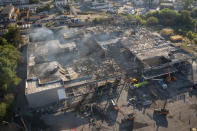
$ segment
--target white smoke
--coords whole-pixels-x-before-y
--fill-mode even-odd
[[[54,35],[52,31],[47,28],[39,28],[34,30],[30,33],[30,37],[31,41],[35,42],[36,41],[43,41],[50,40],[54,39]]]

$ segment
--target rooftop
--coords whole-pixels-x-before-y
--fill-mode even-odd
[[[1,14],[3,14],[3,15],[11,13],[11,10],[15,8],[14,7],[13,5],[7,5],[2,9]]]

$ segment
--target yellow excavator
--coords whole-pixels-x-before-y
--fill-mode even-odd
[[[138,82],[139,81],[135,78],[133,78],[130,80],[131,84],[137,84]]]

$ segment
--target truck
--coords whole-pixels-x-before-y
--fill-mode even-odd
[[[133,86],[137,88],[148,84],[148,81],[144,81],[137,84],[133,84],[135,85]]]

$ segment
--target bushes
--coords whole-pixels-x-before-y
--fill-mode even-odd
[[[1,102],[0,105],[0,121],[10,117],[12,114],[13,105],[14,99],[14,95],[11,93],[10,93],[6,95],[5,96],[3,101],[5,102]]]
[[[163,9],[160,11],[158,11],[157,16],[158,19],[160,24],[166,26],[172,26],[176,25],[177,21],[178,16],[179,18],[179,13],[176,12],[172,10],[168,9]]]
[[[104,24],[112,22],[112,20],[108,18],[105,18],[101,16],[96,18],[93,20],[93,23],[98,24]]]
[[[127,18],[128,21],[132,21],[136,20],[136,16],[129,14],[128,14],[126,18]]]
[[[0,77],[1,81],[0,82],[0,94],[3,95],[7,92],[7,88],[11,88],[19,84],[20,80],[17,76],[16,73],[17,63],[19,59],[19,53],[15,47],[11,45],[3,45],[5,46],[0,46]]]
[[[40,0],[29,0],[29,3],[32,4],[39,4],[40,2]]]
[[[192,9],[191,13],[191,17],[195,19],[197,19],[197,8],[193,9]]]
[[[191,41],[192,39],[194,43],[197,44],[197,34],[191,31],[189,31],[186,33],[186,37],[188,37]]]
[[[174,29],[178,34],[188,37],[191,41],[192,40],[195,38],[197,38],[197,34],[195,33],[194,33],[197,26],[197,19],[196,21],[197,15],[197,9],[193,9],[192,11],[184,10],[177,12],[173,10],[169,9],[161,9],[163,10],[153,12],[149,12],[141,17],[143,20],[147,20],[146,25],[149,26],[155,25],[157,24],[162,25],[165,27],[169,28],[169,27]]]
[[[196,45],[197,43],[197,38],[194,38],[193,40]]]
[[[176,12],[172,10],[168,9],[164,8],[166,9],[163,9],[159,11],[152,12],[148,12],[145,16],[145,17],[147,20],[152,17],[154,17],[158,19],[158,23],[165,26],[172,26],[176,24],[177,20],[178,16],[179,18],[179,13]]]
[[[8,30],[4,35],[3,33],[3,38],[5,38],[9,44],[11,44],[15,46],[16,48],[22,41],[22,39],[20,33],[20,28],[13,24],[11,24],[8,26]]]
[[[197,34],[192,32],[193,31],[188,31],[186,34],[186,36],[190,39],[192,39],[197,38]]]
[[[138,23],[144,25],[146,24],[146,20],[143,20],[140,16],[136,16],[135,18]]]
[[[20,54],[17,49],[17,48],[21,41],[21,37],[19,28],[17,26],[13,25],[9,25],[8,28],[8,32],[7,32],[1,37],[0,38],[0,80],[0,120],[9,119],[12,114],[14,98],[14,95],[15,87],[19,84],[20,80],[17,75],[16,70],[19,61],[20,55]]]
[[[37,12],[49,11],[50,9],[50,4],[48,4],[42,7],[38,8],[38,11]]]
[[[8,105],[12,105],[14,100],[14,95],[10,93],[8,94],[6,94],[4,98],[4,99]]]
[[[0,37],[0,45],[7,45],[8,43],[6,39],[2,37]]]
[[[0,105],[0,120],[2,120],[6,115],[6,108],[7,108],[5,103],[3,102],[1,102]]]
[[[146,24],[150,26],[157,25],[158,23],[158,19],[157,18],[152,16],[153,17],[149,17],[147,20]]]
[[[103,23],[104,19],[103,17],[98,17],[94,19],[94,23],[98,24]]]
[[[68,12],[69,12],[71,7],[69,3],[67,3],[65,7],[65,8],[67,11]]]
[[[192,25],[193,21],[191,17],[191,13],[188,11],[184,10],[183,9],[180,13],[179,17],[177,17],[177,21],[176,21],[178,25],[183,27],[184,28],[188,29],[192,29],[193,23]]]
[[[163,9],[159,11],[152,12],[148,12],[144,17],[144,19],[147,19],[147,22],[149,20],[153,20],[153,18],[157,18],[158,20],[158,24],[165,26],[177,27],[179,26],[183,28],[192,29],[193,23],[193,19],[192,19],[190,11],[182,10],[184,11],[179,12],[179,13],[173,10],[169,9],[165,9],[167,8]],[[151,22],[149,21],[147,24],[149,25]]]

